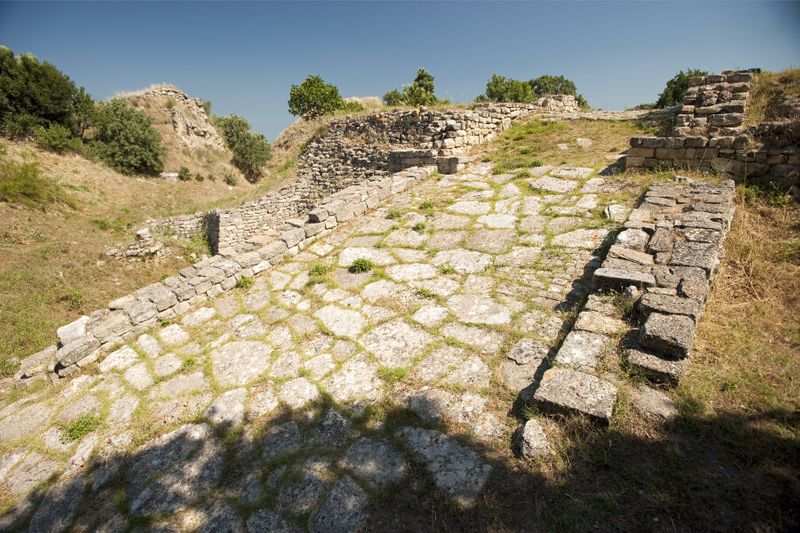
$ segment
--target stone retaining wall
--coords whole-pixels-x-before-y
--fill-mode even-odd
[[[718,186],[703,184],[676,185],[666,184],[654,185],[647,192],[640,206],[631,213],[600,267],[593,273],[593,291],[555,357],[556,366],[545,373],[534,399],[547,409],[558,411],[577,411],[605,423],[612,416],[617,394],[617,387],[598,374],[600,358],[609,351],[622,353],[623,363],[656,383],[676,384],[685,371],[695,335],[696,324],[702,313],[723,249],[723,243],[733,216],[734,182],[729,180]],[[623,311],[609,299],[608,294],[613,291],[635,303],[629,316],[623,317]],[[616,337],[622,338],[618,351]]]
[[[248,247],[248,240],[282,230],[284,221],[301,215],[326,196],[354,184],[378,180],[391,173],[418,166],[436,166],[441,173],[454,173],[458,170],[459,158],[470,147],[490,141],[510,126],[513,120],[534,112],[555,114],[578,112],[576,98],[567,94],[541,98],[536,104],[478,104],[468,108],[425,109],[387,111],[332,120],[325,129],[312,139],[299,155],[297,177],[290,185],[236,208],[149,222],[148,226],[153,231],[187,238],[205,231],[213,250]]]
[[[365,183],[351,186],[330,196],[312,209],[306,219],[253,250],[241,253],[230,250],[225,254],[206,259],[184,269],[178,274],[110,302],[106,309],[96,311],[58,329],[58,343],[23,360],[16,378],[23,381],[45,373],[56,379],[76,373],[122,342],[144,332],[161,321],[183,315],[192,307],[235,287],[240,278],[254,276],[302,250],[316,238],[340,224],[373,208],[382,200],[405,189],[434,172],[433,167],[411,169]]]
[[[786,107],[788,121],[769,122],[750,128],[743,126],[754,70],[742,71],[727,71],[720,74],[690,79],[690,86],[684,98],[684,104],[676,119],[673,137],[632,137],[626,159],[626,169],[644,168],[648,169],[675,168],[722,172],[736,179],[766,179],[788,187],[800,184],[800,124],[791,101]]]

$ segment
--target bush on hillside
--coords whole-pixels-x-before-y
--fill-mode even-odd
[[[91,99],[82,88],[78,89],[72,80],[50,63],[40,61],[31,54],[16,55],[7,47],[0,47],[0,122],[6,135],[16,137],[26,137],[32,134],[37,126],[57,124],[73,129],[76,116],[83,113]]]
[[[526,81],[517,80],[494,74],[487,83],[485,92],[475,100],[483,102],[507,102],[530,103],[535,102],[542,96],[562,94],[575,96],[580,108],[589,108],[588,103],[582,95],[578,94],[574,82],[561,75],[557,76],[545,75]]]
[[[694,77],[705,76],[708,72],[697,69],[687,69],[686,72],[682,70],[666,83],[664,91],[660,94],[656,104],[656,108],[665,108],[683,102],[683,98],[688,88],[688,83],[690,79]]]
[[[291,85],[290,96],[288,103],[290,113],[303,118],[309,119],[332,113],[337,110],[342,108],[344,101],[335,85],[327,83],[318,76],[310,75],[299,85]]]
[[[261,134],[253,133],[247,120],[237,115],[215,117],[215,122],[227,144],[233,153],[232,162],[243,174],[248,181],[255,182],[260,178],[263,168],[271,156],[271,148],[265,137]]]
[[[47,127],[40,126],[36,128],[35,133],[36,142],[41,147],[47,150],[58,153],[62,153],[68,150],[74,150],[78,149],[80,140],[73,136],[72,132],[67,128],[59,124],[52,124]]]
[[[385,105],[392,106],[398,106],[402,105],[415,106],[419,106],[423,105],[427,106],[447,103],[446,101],[440,100],[435,96],[434,77],[423,68],[419,68],[417,72],[416,76],[412,83],[403,87],[402,92],[395,89],[387,92],[383,97]]]
[[[159,133],[152,127],[151,120],[143,113],[131,107],[123,100],[116,99],[98,104],[96,120],[95,149],[98,155],[108,164],[123,173],[137,173],[153,175],[162,171],[164,150]]]

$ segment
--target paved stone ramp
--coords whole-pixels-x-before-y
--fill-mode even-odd
[[[592,176],[592,169],[538,167],[519,177],[492,173],[490,164],[476,164],[459,174],[428,178],[370,214],[342,225],[273,269],[257,275],[253,286],[212,299],[174,323],[164,323],[98,361],[101,374],[87,374],[4,405],[0,410],[0,495],[5,513],[0,519],[0,528],[13,529],[29,523],[32,531],[57,531],[71,525],[79,531],[117,531],[142,522],[164,530],[239,531],[353,531],[366,522],[370,506],[388,501],[384,491],[400,486],[413,490],[411,474],[429,476],[435,489],[460,506],[471,506],[496,468],[481,451],[486,445],[507,446],[518,421],[508,414],[518,396],[527,401],[570,326],[576,305],[588,291],[592,271],[601,263],[596,251],[630,210],[619,204],[608,210],[617,221],[600,215],[613,198],[632,198],[619,182]],[[369,259],[372,270],[350,272],[359,259]],[[577,346],[592,345],[591,337],[567,338]]]

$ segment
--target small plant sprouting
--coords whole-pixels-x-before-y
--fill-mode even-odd
[[[191,179],[191,174],[189,169],[185,166],[181,166],[178,173],[178,179],[181,181],[187,181]]]
[[[397,209],[390,209],[386,217],[388,219],[394,220],[395,219],[399,219],[403,214],[401,210]]]
[[[392,368],[383,366],[378,369],[378,376],[384,381],[388,383],[392,383],[400,381],[404,379],[409,373],[409,369],[405,367],[397,368]]]
[[[318,263],[313,265],[309,272],[311,276],[315,276],[320,277],[325,275],[331,270],[331,266],[324,264]]]
[[[254,282],[253,278],[247,276],[243,276],[237,280],[236,285],[237,288],[248,289],[252,287]]]
[[[364,258],[356,258],[353,262],[349,268],[349,272],[354,273],[363,273],[372,270],[373,264],[371,260]]]
[[[192,368],[196,365],[196,361],[197,360],[192,357],[188,357],[183,361],[182,366],[184,369],[188,369]]]
[[[439,266],[438,269],[441,274],[452,274],[456,273],[456,271],[454,267],[449,264],[446,263]]]
[[[87,415],[79,418],[68,425],[65,429],[65,436],[70,441],[75,441],[90,433],[99,426],[100,422],[99,417]]]
[[[420,210],[428,210],[433,208],[434,206],[433,202],[429,201],[424,201],[419,205]]]
[[[425,222],[422,221],[415,223],[412,229],[417,232],[423,232],[426,228],[427,226]]]

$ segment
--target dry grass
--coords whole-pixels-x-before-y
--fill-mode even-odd
[[[752,85],[745,123],[750,126],[767,119],[775,118],[772,113],[772,106],[782,101],[784,97],[800,95],[800,68],[793,68],[776,73],[764,72],[756,76]]]
[[[135,230],[148,218],[206,210],[217,205],[236,205],[254,187],[243,180],[235,187],[208,180],[171,183],[122,175],[102,165],[71,154],[61,156],[38,150],[32,144],[3,142],[10,160],[21,162],[38,161],[43,175],[54,180],[69,197],[75,208],[53,206],[45,210],[0,202],[0,375],[14,371],[15,360],[47,345],[55,340],[55,329],[84,313],[104,307],[108,301],[161,278],[194,261],[188,254],[192,247],[177,249],[175,255],[167,259],[138,263],[108,261],[105,255],[105,247],[133,241]]]

